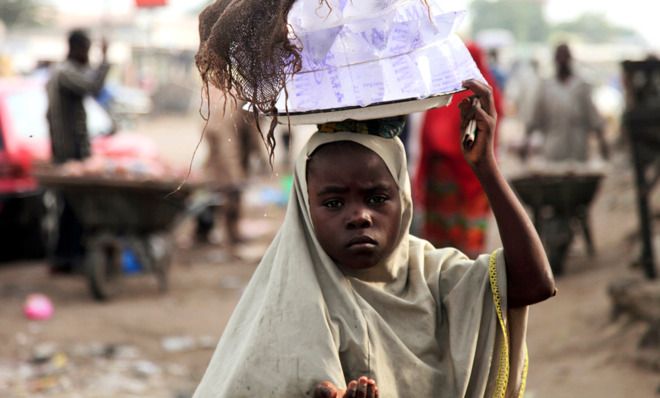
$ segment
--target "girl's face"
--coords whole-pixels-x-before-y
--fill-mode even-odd
[[[316,237],[324,250],[337,264],[354,269],[363,269],[373,267],[394,251],[401,223],[401,201],[397,185],[384,162],[377,154],[363,146],[350,142],[339,142],[320,146],[307,163],[307,181],[310,211]]]

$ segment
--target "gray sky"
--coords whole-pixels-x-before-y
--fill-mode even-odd
[[[660,47],[660,30],[657,17],[660,12],[660,2],[644,0],[547,0],[547,17],[554,22],[572,19],[585,12],[598,12],[603,14],[611,21],[619,25],[635,29],[654,47]],[[135,0],[52,0],[62,11],[74,13],[86,13],[93,15],[103,12],[118,13],[126,13],[133,9]],[[169,11],[176,12],[204,2],[204,0],[169,0]],[[457,0],[465,4],[470,0]]]
[[[656,47],[660,47],[660,30],[658,27],[658,16],[660,12],[660,4],[655,0],[651,1],[645,0],[627,0],[625,1],[617,0],[549,0],[546,10],[546,14],[551,21],[559,21],[572,19],[585,12],[597,12],[605,15],[608,20],[618,25],[636,30],[646,39],[651,46]]]
[[[96,15],[105,12],[116,14],[123,14],[129,12],[135,8],[135,0],[47,0],[64,12],[76,13],[78,14],[83,13],[92,15]],[[204,0],[168,0],[169,5],[167,9],[173,11],[178,11],[187,9],[199,4],[204,3]]]

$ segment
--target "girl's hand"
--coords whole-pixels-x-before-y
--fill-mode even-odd
[[[357,380],[353,380],[349,382],[346,390],[340,390],[335,385],[328,381],[322,382],[315,388],[313,398],[379,398],[378,388],[374,380],[363,376]]]
[[[462,147],[465,158],[473,168],[477,168],[483,165],[487,165],[494,160],[494,151],[493,146],[494,134],[497,118],[492,91],[489,86],[476,80],[468,80],[463,83],[463,87],[472,91],[474,95],[463,100],[459,105],[461,112]],[[473,141],[465,140],[466,134],[470,134],[474,133],[474,137]],[[465,130],[470,129],[476,128],[476,132]],[[470,123],[473,119],[474,123]]]

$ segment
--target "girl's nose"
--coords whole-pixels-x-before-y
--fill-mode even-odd
[[[372,225],[372,220],[370,212],[366,208],[362,207],[355,207],[350,214],[347,224],[347,229],[358,229],[367,228]]]

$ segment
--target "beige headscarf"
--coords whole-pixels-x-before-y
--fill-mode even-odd
[[[475,397],[492,396],[506,384],[505,367],[521,374],[516,346],[510,346],[514,359],[508,362],[504,336],[508,328],[500,328],[491,286],[497,288],[501,302],[502,324],[506,323],[506,282],[503,256],[500,251],[491,256],[485,255],[474,261],[454,249],[435,249],[429,243],[408,234],[412,213],[410,186],[403,146],[399,140],[352,133],[315,133],[303,150],[296,163],[293,192],[283,224],[250,281],[226,328],[194,397],[309,397],[317,383],[326,379],[343,389],[350,380],[364,375],[374,378],[378,384],[381,397]],[[309,209],[306,176],[307,159],[319,146],[335,141],[352,141],[371,149],[382,158],[399,187],[402,203],[402,220],[397,249],[385,262],[365,271],[353,272],[342,270],[327,256],[316,239]]]

